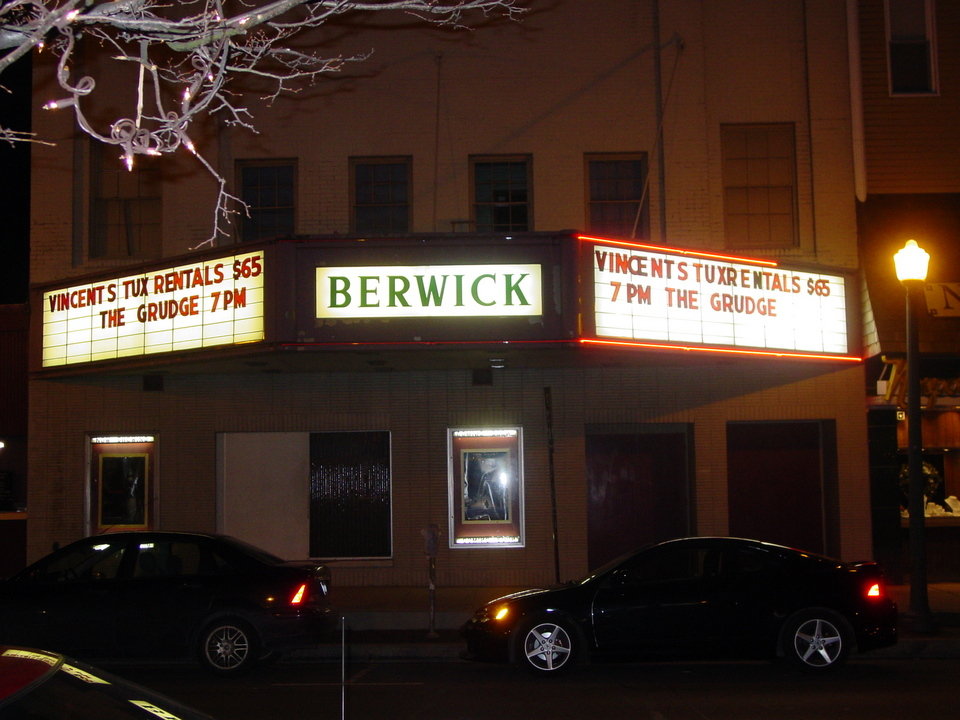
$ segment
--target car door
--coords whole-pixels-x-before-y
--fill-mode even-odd
[[[127,541],[119,537],[101,536],[74,543],[40,561],[4,585],[0,605],[4,618],[4,639],[45,649],[55,650],[80,656],[113,655],[117,654],[115,610],[127,555]]]
[[[725,633],[731,651],[740,654],[753,654],[759,652],[769,652],[787,608],[791,606],[790,599],[783,594],[789,586],[783,561],[774,550],[752,546],[743,546],[729,549],[726,555],[724,579],[719,600],[723,603],[724,611],[721,620],[726,626]]]
[[[181,655],[188,650],[198,623],[208,615],[214,590],[210,583],[211,578],[200,573],[203,554],[209,552],[204,538],[187,536],[174,538],[147,535],[140,538],[132,550],[135,554],[131,575],[125,586],[118,612],[118,639],[129,655],[152,656],[159,657]]]
[[[656,548],[640,553],[624,563],[601,582],[593,601],[593,620],[596,643],[600,649],[642,654],[647,652],[684,654],[692,650],[704,650],[722,641],[722,581],[721,577],[722,549],[706,545],[684,544]]]

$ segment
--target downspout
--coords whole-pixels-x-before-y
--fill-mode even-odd
[[[84,157],[85,136],[78,130],[74,132],[72,142],[72,171],[71,210],[71,266],[75,268],[84,265],[84,208],[89,195],[86,191]]]
[[[863,98],[858,4],[858,0],[846,0],[848,55],[850,94],[854,183],[856,199],[861,202],[865,202],[867,198]]]
[[[659,0],[652,0],[652,16],[654,40],[655,113],[656,117],[657,136],[656,140],[658,173],[658,201],[660,242],[667,242],[667,234],[665,184],[665,158],[663,136],[663,118],[664,112],[662,94],[662,52],[660,30],[660,7]]]

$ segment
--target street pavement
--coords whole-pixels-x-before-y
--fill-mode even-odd
[[[432,594],[425,588],[403,587],[334,588],[330,596],[341,620],[332,641],[292,654],[291,658],[333,658],[347,655],[353,660],[390,659],[449,660],[459,658],[465,647],[457,630],[484,601],[512,592],[513,588],[439,588]],[[933,629],[929,632],[919,632],[908,612],[910,592],[908,584],[888,587],[901,612],[899,642],[894,646],[870,652],[870,657],[915,658],[960,658],[960,583],[934,583],[928,585],[929,606],[933,616]]]

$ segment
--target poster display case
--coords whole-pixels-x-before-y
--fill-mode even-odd
[[[494,428],[461,428],[448,430],[448,472],[450,527],[450,548],[475,547],[524,547],[522,427],[498,427]]]
[[[152,435],[125,436],[117,435],[98,435],[90,438],[90,477],[89,482],[90,518],[93,532],[100,533],[114,530],[151,529],[153,521],[153,498],[155,439]]]

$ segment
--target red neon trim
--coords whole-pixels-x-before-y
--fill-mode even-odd
[[[861,363],[862,359],[858,357],[837,355],[826,355],[785,351],[765,350],[746,350],[701,346],[689,346],[627,341],[604,340],[593,338],[580,338],[579,343],[587,345],[601,345],[683,351],[770,357],[827,360],[837,360]]]
[[[671,254],[698,257],[709,259],[740,262],[771,267],[777,267],[778,263],[774,261],[713,253],[652,245],[639,242],[618,240],[582,235],[578,235],[577,239],[581,241],[594,242],[599,242],[626,247],[638,248]]]
[[[282,343],[280,347],[290,348],[313,347],[374,347],[378,346],[401,347],[436,346],[471,346],[475,345],[504,346],[577,344],[584,345],[601,345],[649,349],[772,357],[823,360],[839,360],[851,362],[862,362],[860,357],[768,350],[744,350],[705,346],[689,346],[621,340],[606,340],[595,338],[578,337],[567,340],[459,341],[407,341],[385,342],[324,342],[302,343]]]

